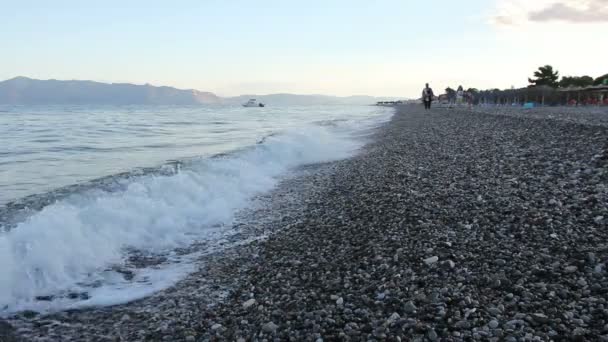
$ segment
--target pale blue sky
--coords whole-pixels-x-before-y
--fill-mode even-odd
[[[221,1],[217,0],[149,1],[12,1],[0,0],[2,29],[0,33],[0,80],[20,75],[37,78],[84,79],[112,82],[148,83],[211,91],[224,95],[277,92],[416,96],[426,80],[439,89],[451,86],[497,87],[522,86],[535,66],[552,63],[565,74],[585,73],[594,76],[608,72],[599,65],[581,62],[582,56],[571,51],[563,51],[568,39],[576,39],[578,45],[599,43],[595,52],[606,53],[605,38],[598,33],[607,27],[602,19],[604,0],[539,0],[532,5],[520,0],[418,1],[336,1],[327,0],[289,1]],[[567,17],[532,22],[527,15],[550,7],[558,2],[573,10],[600,12],[599,20],[570,22]]]

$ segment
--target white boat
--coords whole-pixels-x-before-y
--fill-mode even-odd
[[[243,104],[243,107],[263,107],[266,106],[262,103],[257,102],[256,99],[250,99],[247,103]]]

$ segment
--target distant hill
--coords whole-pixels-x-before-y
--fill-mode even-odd
[[[245,95],[222,98],[210,92],[203,92],[192,89],[184,90],[165,86],[139,85],[124,83],[104,83],[91,81],[73,80],[40,80],[23,77],[17,77],[0,82],[0,104],[22,104],[26,105],[39,104],[105,104],[112,105],[135,104],[168,105],[221,104],[241,104],[252,98],[272,106],[299,105],[321,105],[342,104],[363,105],[372,104],[378,101],[389,101],[397,99],[388,97],[356,96],[340,97],[324,95],[272,94],[268,95]]]
[[[67,81],[57,80],[38,80],[25,77],[16,77],[5,81],[0,82],[0,104],[109,104],[113,105],[126,104],[176,104],[181,105],[219,103],[221,99],[213,93],[194,90],[183,90],[170,87],[146,85],[138,85],[122,83],[114,83],[110,84],[90,81],[71,80]]]
[[[362,95],[342,97],[323,95],[308,95],[286,94],[271,94],[269,95],[242,95],[234,97],[224,98],[224,102],[234,104],[243,103],[250,99],[255,99],[260,102],[273,106],[290,105],[330,105],[341,104],[362,105],[373,104],[379,101],[389,101],[396,100],[396,98],[381,97],[377,97]]]

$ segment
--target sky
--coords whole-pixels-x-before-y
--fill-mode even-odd
[[[43,79],[85,79],[106,82],[146,83],[213,92],[222,96],[287,92],[304,94],[361,95],[417,97],[426,82],[440,92],[447,87],[504,88],[525,86],[528,78],[539,65],[551,64],[563,75],[590,75],[595,77],[608,73],[608,64],[603,59],[608,53],[608,0],[471,0],[463,1],[361,0],[252,1],[236,0],[56,1],[0,0],[0,80],[21,76]]]

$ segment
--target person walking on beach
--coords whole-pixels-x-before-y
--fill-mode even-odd
[[[425,109],[426,110],[430,110],[431,108],[431,104],[434,96],[432,88],[430,88],[428,82],[422,92],[422,98],[424,103]]]
[[[456,93],[456,103],[459,107],[463,105],[464,101],[464,90],[462,85],[460,85],[457,90]]]

